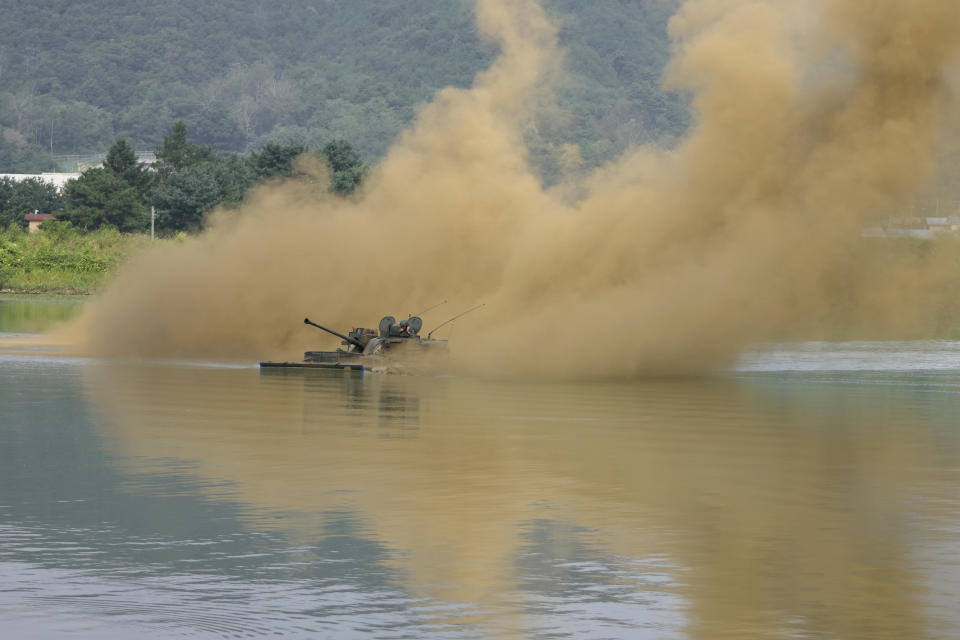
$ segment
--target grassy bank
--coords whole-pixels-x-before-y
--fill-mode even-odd
[[[65,223],[54,223],[42,232],[29,234],[15,227],[0,230],[0,292],[84,294],[92,293],[103,287],[117,267],[133,254],[151,243],[149,236],[126,234],[110,229],[81,234]]]

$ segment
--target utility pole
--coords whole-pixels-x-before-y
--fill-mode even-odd
[[[155,220],[155,207],[151,205],[151,240],[155,239],[154,238]]]

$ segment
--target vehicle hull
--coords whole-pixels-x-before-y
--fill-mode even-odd
[[[275,362],[265,361],[258,364],[262,368],[311,369],[342,370],[349,370],[363,372],[365,366],[361,363],[327,362]]]

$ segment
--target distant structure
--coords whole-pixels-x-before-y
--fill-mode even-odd
[[[960,217],[956,216],[952,216],[948,217],[928,217],[925,219],[927,228],[935,233],[949,231],[956,231],[960,226]]]
[[[19,174],[0,174],[0,178],[9,178],[16,181],[23,181],[29,179],[37,179],[52,184],[57,188],[58,192],[62,193],[65,185],[69,180],[76,179],[80,176],[80,173],[73,172],[67,173],[62,173]]]
[[[29,233],[33,233],[39,231],[42,223],[47,220],[56,220],[55,216],[52,214],[41,213],[33,212],[35,213],[26,214],[24,217],[28,224],[28,229]]]
[[[889,219],[885,225],[865,228],[861,233],[862,238],[887,238],[908,237],[924,239],[930,239],[936,235],[960,230],[960,216],[949,216],[947,217],[896,218]]]
[[[91,154],[62,154],[54,155],[54,161],[62,168],[74,167],[77,172],[102,165],[106,157],[106,152]],[[135,150],[137,160],[139,164],[149,166],[156,162],[156,157],[154,151],[150,150]]]

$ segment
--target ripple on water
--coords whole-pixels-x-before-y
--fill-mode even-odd
[[[44,631],[60,631],[67,637],[122,638],[126,629],[149,630],[150,637],[164,636],[258,637],[266,635],[297,636],[306,633],[356,634],[364,628],[394,629],[397,636],[415,637],[399,630],[411,627],[411,621],[403,612],[408,602],[401,594],[388,591],[373,594],[337,585],[323,585],[308,581],[238,581],[216,576],[142,576],[135,580],[123,580],[90,573],[65,571],[10,562],[0,562],[0,571],[5,577],[4,587],[0,591],[0,610],[5,611],[5,620],[31,631],[26,637],[42,636]],[[110,621],[102,627],[98,621]]]
[[[746,350],[733,368],[737,371],[753,372],[826,371],[960,371],[960,341],[924,340],[920,341],[864,341],[830,342],[817,341],[777,344]]]

